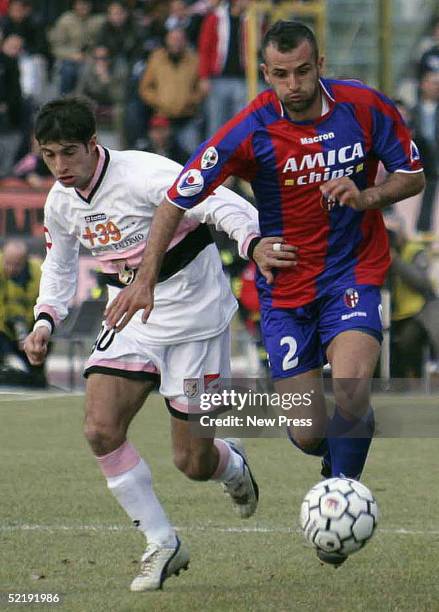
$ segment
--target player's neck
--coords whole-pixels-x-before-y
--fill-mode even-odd
[[[93,154],[93,158],[90,169],[91,173],[89,177],[85,180],[83,186],[78,186],[77,189],[80,193],[85,194],[91,189],[93,184],[96,182],[100,157],[100,152],[97,146]]]

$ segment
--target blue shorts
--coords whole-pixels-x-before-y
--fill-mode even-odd
[[[264,343],[268,354],[273,379],[287,378],[322,366],[326,361],[326,349],[332,339],[342,332],[352,330],[364,331],[382,342],[382,313],[380,287],[368,285],[353,285],[348,288],[318,299],[311,303],[301,307],[288,309],[261,307],[261,327]]]

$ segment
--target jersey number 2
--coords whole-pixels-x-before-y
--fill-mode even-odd
[[[284,336],[280,341],[280,346],[286,345],[288,346],[288,350],[282,361],[282,370],[289,370],[295,368],[298,364],[299,359],[295,356],[297,349],[297,342],[294,337],[290,336]]]

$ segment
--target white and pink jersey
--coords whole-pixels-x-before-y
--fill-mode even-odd
[[[99,161],[95,175],[86,192],[64,187],[59,182],[55,183],[48,195],[45,208],[45,223],[47,250],[35,313],[36,318],[43,313],[50,316],[56,324],[67,316],[69,304],[76,292],[79,246],[84,246],[97,260],[97,266],[107,273],[118,273],[123,267],[136,268],[140,263],[156,207],[163,201],[167,190],[181,171],[179,164],[158,155],[136,151],[112,151],[99,147]],[[236,309],[236,303],[222,269],[220,258],[215,245],[209,244],[184,266],[166,280],[158,284],[155,291],[155,306],[146,326],[150,344],[170,344],[212,337],[222,332],[227,326]],[[169,248],[173,247],[186,237],[190,240],[191,234],[202,223],[211,223],[237,241],[240,254],[245,256],[247,245],[252,237],[259,234],[257,210],[232,191],[219,186],[214,195],[186,213]]]

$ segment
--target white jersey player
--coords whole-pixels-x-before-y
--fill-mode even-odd
[[[257,215],[252,206],[232,192],[219,187],[216,194],[184,218],[164,259],[155,296],[155,309],[147,324],[142,324],[140,311],[119,334],[103,326],[85,370],[86,380],[85,434],[113,494],[135,524],[146,535],[147,547],[141,562],[141,571],[131,584],[133,591],[158,590],[166,578],[188,566],[189,558],[153,491],[149,467],[126,437],[129,424],[157,382],[170,410],[174,460],[177,467],[193,480],[221,480],[242,518],[251,516],[257,507],[258,489],[241,446],[233,441],[194,438],[187,420],[188,398],[213,382],[230,376],[229,345],[229,322],[237,306],[222,270],[218,253],[203,222],[213,223],[237,241],[243,255],[250,240],[259,233]],[[69,301],[75,294],[80,243],[95,256],[107,279],[111,299],[134,278],[145,246],[152,217],[167,188],[179,173],[180,165],[162,157],[146,153],[109,151],[97,145],[95,119],[87,102],[78,98],[65,98],[47,103],[39,112],[36,122],[36,135],[44,160],[57,180],[48,196],[45,211],[47,254],[43,269],[34,330],[26,339],[25,349],[32,363],[44,362],[51,331],[67,314]]]

